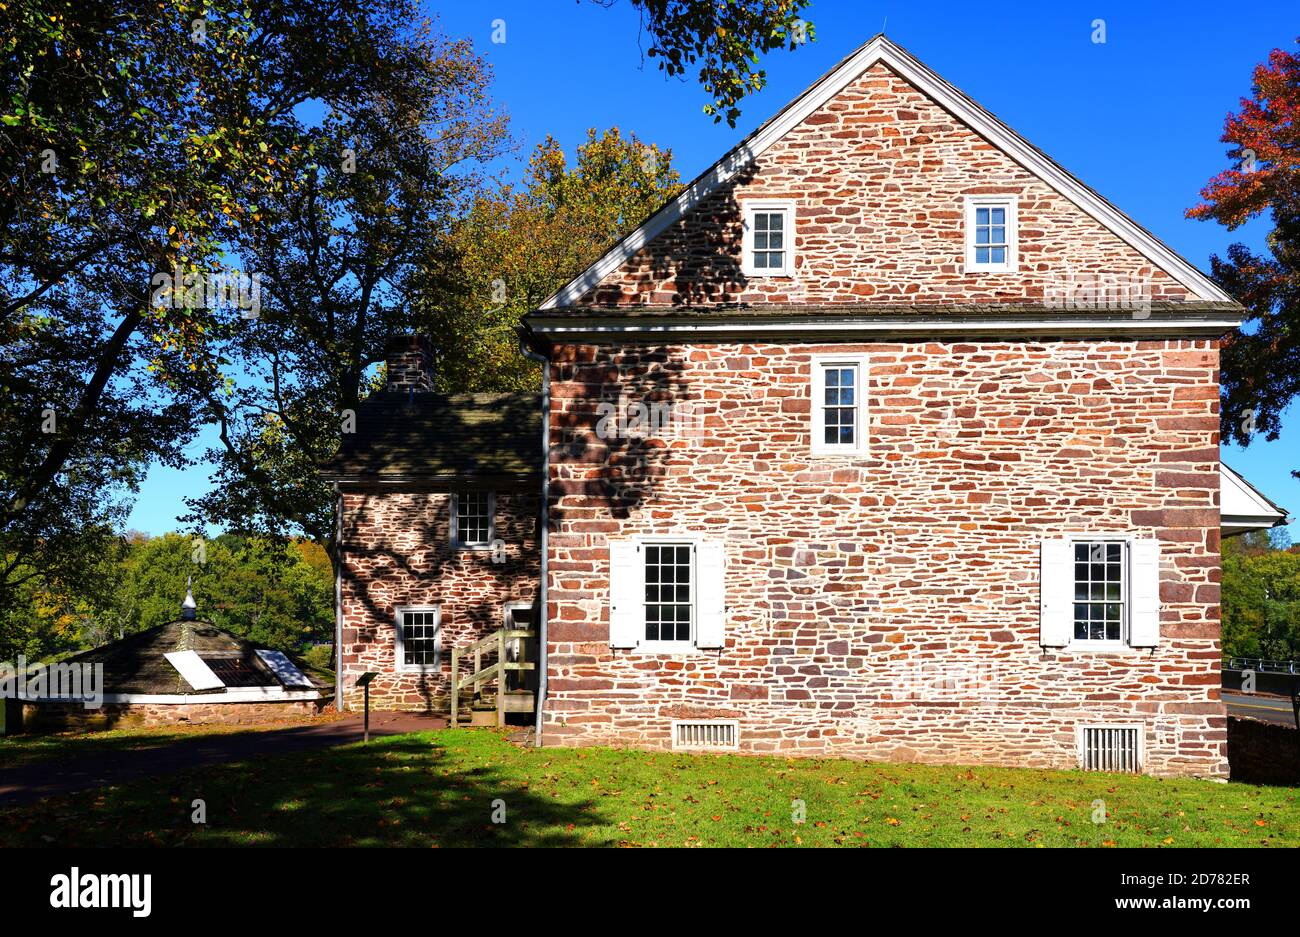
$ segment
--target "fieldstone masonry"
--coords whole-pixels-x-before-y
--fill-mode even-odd
[[[852,303],[935,304],[1046,301],[1063,285],[1085,282],[1143,283],[1152,300],[1185,300],[1187,290],[1100,224],[882,64],[877,64],[709,197],[679,223],[662,233],[582,300],[581,305],[703,305],[728,302],[796,304]],[[788,199],[796,202],[796,273],[790,277],[748,278],[741,274],[741,203],[747,199]],[[965,272],[964,196],[1014,194],[1018,201],[1020,259],[1017,273]]]
[[[549,744],[626,744],[668,748],[673,718],[737,718],[742,750],[941,762],[990,762],[1064,768],[1076,765],[1075,728],[1083,722],[1140,721],[1146,728],[1147,771],[1223,775],[1226,726],[1219,698],[1217,350],[1206,341],[1057,341],[806,346],[732,344],[640,349],[581,346],[557,350],[552,370],[553,418],[549,689],[544,737]],[[1133,532],[1162,541],[1162,636],[1156,650],[1106,654],[1045,650],[1039,647],[1038,549],[1040,540],[1073,532]],[[697,533],[727,541],[727,642],[724,650],[650,657],[608,647],[608,537]],[[604,459],[595,431],[594,402],[611,393],[611,374],[627,385],[666,386],[714,431],[709,437],[645,449],[638,460]],[[868,455],[862,459],[810,455],[810,355],[828,350],[867,354]]]
[[[351,492],[344,495],[343,553],[345,574],[340,585],[343,614],[340,661],[346,709],[358,709],[361,692],[352,686],[361,672],[379,672],[371,686],[371,705],[378,709],[441,711],[449,704],[450,647],[467,645],[502,627],[506,602],[535,602],[539,575],[539,548],[536,536],[540,485],[527,491],[497,491],[496,533],[505,546],[495,560],[492,550],[453,549],[450,540],[450,491]],[[397,673],[395,619],[398,606],[440,606],[441,610],[441,666],[437,672]]]

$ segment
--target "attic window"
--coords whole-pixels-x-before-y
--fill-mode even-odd
[[[742,273],[751,277],[776,276],[791,276],[794,270],[794,222],[795,214],[793,201],[753,201],[744,203],[744,217]]]
[[[971,196],[966,198],[965,224],[966,232],[966,271],[1012,272],[1017,269],[1017,200],[1010,196]]]

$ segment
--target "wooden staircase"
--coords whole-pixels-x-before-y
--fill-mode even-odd
[[[529,679],[537,664],[527,660],[528,650],[536,637],[535,631],[503,628],[464,648],[452,648],[450,727],[487,725],[504,726],[506,713],[530,713],[534,711],[536,694]]]

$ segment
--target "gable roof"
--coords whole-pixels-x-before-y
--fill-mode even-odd
[[[588,268],[540,304],[539,311],[571,306],[719,187],[730,180],[873,65],[883,63],[1090,216],[1187,289],[1195,299],[1233,303],[1232,298],[1194,266],[969,97],[881,33],[852,53],[685,187],[683,192],[618,242]]]
[[[322,478],[336,482],[393,482],[407,479],[418,480],[541,476],[541,396],[535,393],[475,393],[451,395],[428,393],[379,392],[363,400],[356,412],[356,432],[344,435],[338,453],[321,466]]]
[[[1225,463],[1220,462],[1220,503],[1221,525],[1225,536],[1284,525],[1288,518],[1288,511],[1271,500]]]

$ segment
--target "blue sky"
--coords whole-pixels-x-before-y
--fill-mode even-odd
[[[589,128],[616,126],[671,150],[682,176],[690,179],[849,52],[881,30],[994,113],[1203,270],[1210,256],[1238,239],[1260,250],[1267,225],[1258,221],[1232,233],[1217,225],[1183,218],[1205,181],[1227,165],[1220,137],[1225,116],[1248,91],[1252,69],[1274,47],[1291,45],[1300,33],[1300,18],[1291,4],[1250,4],[1248,11],[1214,3],[1074,2],[977,4],[948,2],[817,2],[806,13],[816,28],[816,42],[767,57],[768,87],[744,102],[744,114],[734,130],[701,114],[705,96],[694,80],[667,79],[638,49],[638,15],[628,0],[606,9],[588,0],[469,0],[425,5],[448,35],[469,37],[494,68],[494,97],[509,114],[522,158],[549,133],[570,151]],[[1300,484],[1289,472],[1300,467],[1300,409],[1292,406],[1279,441],[1224,451],[1226,460],[1275,500],[1300,515]],[[150,471],[128,525],[155,535],[174,528],[185,498],[207,490],[208,468],[200,463],[182,472],[156,466]],[[1092,42],[1096,19],[1105,20],[1106,43]],[[208,431],[190,449],[196,457],[215,437]],[[505,22],[505,43],[492,42],[496,20]],[[1300,521],[1290,528],[1300,542]]]

